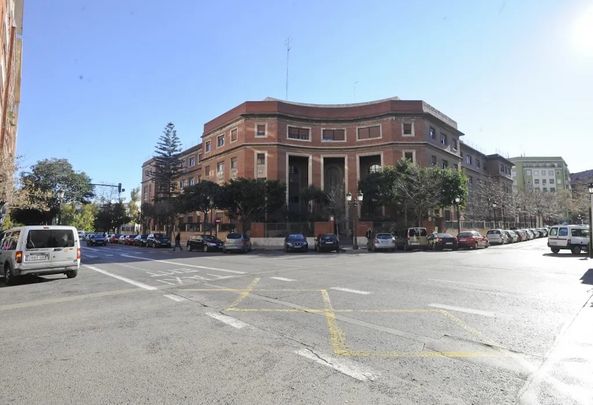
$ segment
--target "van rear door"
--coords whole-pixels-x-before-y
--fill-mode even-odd
[[[78,251],[77,240],[72,229],[57,229],[48,227],[40,229],[30,229],[27,236],[26,245],[26,249],[24,253],[24,262],[36,268],[46,268],[71,266],[76,263],[78,256]]]
[[[548,237],[548,246],[551,247],[566,248],[568,244],[568,236],[569,232],[568,227],[562,226],[553,226],[550,230]]]

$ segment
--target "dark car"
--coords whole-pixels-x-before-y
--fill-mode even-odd
[[[304,251],[304,252],[308,251],[308,243],[306,237],[302,234],[289,234],[285,239],[284,244],[284,248],[286,252],[293,251]]]
[[[251,251],[252,247],[250,237],[246,234],[231,232],[227,236],[223,246],[223,252],[225,253],[233,251],[237,251],[245,253]]]
[[[223,241],[211,235],[200,235],[196,236],[192,236],[187,242],[187,249],[190,251],[196,250],[200,250],[205,252],[214,251],[220,251],[223,249],[224,243]]]
[[[334,250],[339,253],[340,250],[339,241],[335,234],[322,234],[317,236],[315,240],[315,251],[320,252],[325,252],[325,251],[329,252]]]
[[[433,250],[439,250],[448,249],[457,250],[458,246],[457,238],[447,233],[434,233],[428,236],[428,246]]]
[[[146,246],[148,234],[139,234],[134,238],[133,243],[134,246],[144,247]]]
[[[461,248],[475,249],[479,247],[487,248],[489,246],[489,242],[487,238],[478,232],[476,231],[462,231],[457,237],[458,247]]]
[[[103,233],[96,233],[89,235],[89,236],[87,240],[87,246],[106,246],[107,244],[107,238],[105,234]]]
[[[154,248],[159,247],[166,247],[170,248],[171,244],[170,240],[165,234],[161,233],[152,233],[147,236],[146,246]]]
[[[131,235],[127,235],[123,242],[124,245],[134,245],[134,241],[137,235],[138,234],[135,234]]]

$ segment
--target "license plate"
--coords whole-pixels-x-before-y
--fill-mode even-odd
[[[448,245],[452,245],[452,242],[447,242],[444,244]]]
[[[34,255],[32,254],[28,256],[28,261],[43,261],[48,259],[48,256],[46,255]]]

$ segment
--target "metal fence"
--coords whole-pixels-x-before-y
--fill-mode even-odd
[[[292,233],[301,233],[307,236],[314,236],[314,224],[309,222],[300,222],[296,223],[290,222],[285,222],[281,223],[264,223],[264,237],[284,237]]]
[[[460,227],[462,230],[477,229],[495,229],[493,228],[512,229],[530,228],[534,227],[528,223],[519,222],[515,222],[489,221],[460,221]],[[448,229],[457,229],[458,225],[458,221],[446,221],[444,226]]]

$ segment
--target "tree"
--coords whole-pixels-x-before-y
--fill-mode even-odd
[[[214,207],[219,207],[221,199],[221,188],[218,184],[208,181],[202,181],[194,185],[185,188],[183,193],[180,197],[180,203],[182,207],[181,212],[187,212],[198,211],[202,213],[203,219],[203,229],[206,229],[208,214]]]
[[[285,204],[285,197],[286,189],[284,184],[277,181],[273,181],[260,179],[250,179],[240,178],[232,180],[224,185],[221,195],[221,208],[227,209],[227,213],[230,218],[239,220],[243,231],[249,230],[251,223],[255,220],[263,221],[269,213],[275,214],[283,209]]]
[[[94,195],[90,178],[83,172],[75,172],[69,162],[65,159],[54,159],[41,160],[32,167],[30,172],[22,173],[21,178],[22,186],[27,195],[27,202],[22,212],[16,214],[17,218],[27,214],[36,219],[37,223],[50,223],[57,214],[61,205],[76,202],[87,204]],[[63,191],[63,197],[59,196]]]
[[[154,214],[157,216],[154,218],[165,225],[167,234],[171,234],[171,225],[177,212],[174,199],[178,194],[179,190],[177,182],[182,170],[182,161],[180,157],[181,147],[181,143],[176,133],[175,127],[173,123],[168,123],[165,127],[162,134],[157,143],[155,150],[154,162],[150,178],[154,181],[155,189]]]
[[[82,205],[70,203],[62,206],[61,217],[62,224],[74,226],[79,230],[89,231],[94,229],[94,225],[97,208],[96,204],[86,204]]]
[[[128,204],[128,212],[131,219],[134,223],[140,222],[140,187],[136,188],[133,188],[130,193],[130,201]]]
[[[108,203],[99,208],[97,215],[96,215],[94,224],[96,229],[106,231],[112,231],[124,224],[128,223],[131,219],[127,213],[125,205],[121,202],[118,202],[114,204]]]

